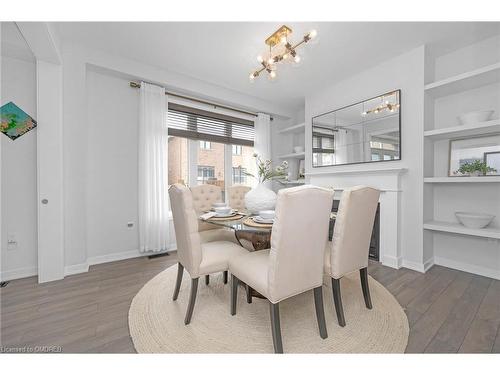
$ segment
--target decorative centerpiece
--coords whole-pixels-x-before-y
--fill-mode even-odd
[[[255,178],[259,181],[258,185],[249,191],[245,196],[245,207],[252,213],[257,213],[264,210],[273,210],[275,206],[277,197],[275,192],[265,186],[264,182],[273,180],[274,179],[282,179],[286,178],[288,165],[287,161],[284,161],[274,169],[272,167],[272,161],[268,159],[264,161],[260,156],[255,153],[252,155],[255,158],[257,167],[257,176],[247,172],[243,172],[244,174]]]

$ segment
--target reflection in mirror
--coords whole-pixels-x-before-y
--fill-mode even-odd
[[[312,121],[312,167],[396,160],[400,160],[400,89],[392,92],[343,108],[314,117]]]

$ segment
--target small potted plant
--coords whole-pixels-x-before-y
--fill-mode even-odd
[[[491,172],[497,172],[497,170],[488,166],[486,163],[479,160],[473,160],[475,161],[463,163],[455,174],[460,174],[466,176],[477,176],[486,175]]]
[[[280,165],[273,169],[271,159],[263,160],[258,154],[254,153],[253,156],[255,159],[257,167],[257,176],[247,172],[243,172],[245,175],[253,177],[258,180],[258,185],[249,191],[245,196],[245,205],[248,210],[253,213],[257,213],[263,210],[270,210],[274,209],[276,202],[276,193],[266,187],[264,183],[275,179],[285,179],[287,176],[288,161],[283,161]]]

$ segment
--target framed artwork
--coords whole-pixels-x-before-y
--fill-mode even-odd
[[[487,175],[491,176],[500,175],[500,134],[489,135],[450,140],[449,167],[449,176],[478,176]]]
[[[486,152],[484,155],[484,161],[488,167],[495,169],[498,172],[495,174],[500,174],[500,151],[497,151],[493,152]]]
[[[0,107],[0,114],[1,118],[0,129],[2,133],[3,133],[11,139],[14,140],[25,134],[29,131],[33,129],[37,126],[37,122],[20,108],[12,102],[10,102]]]

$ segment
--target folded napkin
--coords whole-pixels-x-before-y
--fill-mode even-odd
[[[208,212],[206,213],[201,215],[198,217],[202,220],[207,220],[211,218],[217,214],[214,212]]]

